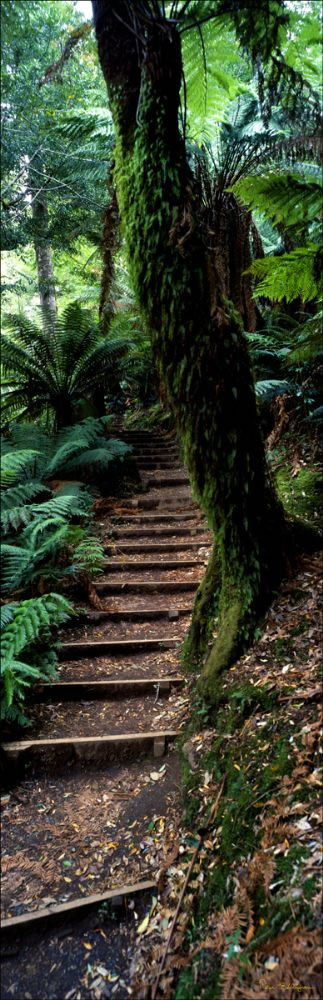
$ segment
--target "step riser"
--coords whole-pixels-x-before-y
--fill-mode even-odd
[[[158,697],[169,694],[172,686],[177,688],[183,685],[183,680],[179,677],[167,679],[152,678],[121,681],[103,681],[93,682],[89,681],[77,682],[55,682],[37,686],[32,689],[32,702],[57,701],[89,700],[102,699],[116,699],[148,692],[152,694],[158,690]]]
[[[152,469],[153,470],[160,472],[161,470],[174,469],[175,467],[175,471],[180,471],[183,469],[178,462],[177,469],[175,462],[152,461],[140,460],[140,456],[136,459],[139,469],[146,472],[146,469],[149,473]]]
[[[130,519],[136,524],[145,524],[146,520],[149,524],[154,524],[159,522],[163,523],[164,522],[176,523],[191,519],[192,520],[196,520],[196,524],[198,525],[198,519],[203,517],[202,512],[192,515],[188,513],[178,514],[151,514],[143,515],[131,514],[129,510],[129,515],[115,515],[111,518],[114,524],[124,523],[128,523]],[[207,530],[207,526],[205,524],[205,530]]]
[[[115,539],[127,541],[127,539],[134,538],[144,538],[146,537],[151,538],[153,532],[154,540],[159,539],[176,536],[177,533],[179,537],[187,536],[188,538],[207,532],[207,528],[199,525],[193,528],[181,527],[175,525],[174,528],[168,528],[164,527],[158,528],[131,528],[113,529],[113,535]]]
[[[157,561],[131,562],[112,562],[107,560],[104,567],[109,573],[120,572],[125,572],[129,573],[156,570],[161,571],[170,571],[178,569],[184,569],[195,568],[193,567],[204,565],[203,561],[199,559],[194,560],[182,560],[165,561],[161,560]]]
[[[128,898],[138,895],[157,891],[155,882],[147,880],[133,885],[122,885],[115,889],[107,891],[101,894],[93,894],[61,904],[53,904],[49,907],[26,913],[12,918],[8,918],[1,921],[1,930],[7,939],[12,934],[16,935],[18,932],[38,930],[43,923],[59,924],[66,923],[66,918],[69,922],[74,918],[79,918],[92,908],[97,908],[107,901],[113,910],[115,908],[116,914],[120,914],[120,896],[126,902]]]
[[[163,757],[167,753],[168,744],[177,738],[178,731],[164,731],[130,733],[112,736],[92,737],[75,737],[21,741],[1,744],[5,755],[8,769],[8,777],[16,780],[23,777],[25,762],[32,761],[33,766],[46,766],[49,772],[55,772],[58,768],[70,763],[90,765],[123,759],[138,759],[138,755],[151,755],[155,758]]]
[[[208,547],[209,543],[203,539],[196,542],[170,543],[147,543],[145,546],[138,543],[120,543],[114,546],[105,546],[105,553],[108,555],[133,554],[143,555],[146,553],[158,553],[162,554],[167,553],[188,552],[192,553],[200,548]]]
[[[98,594],[111,594],[109,595],[125,594],[166,593],[183,592],[196,590],[198,585],[196,581],[159,581],[135,582],[104,582],[96,584],[96,590]]]
[[[183,617],[190,615],[192,611],[192,607],[187,607],[184,609],[174,609],[173,611],[167,608],[162,609],[156,608],[141,609],[135,610],[109,611],[100,611],[91,613],[81,612],[78,616],[77,623],[83,623],[96,625],[102,622],[120,622],[124,623],[131,622],[137,622],[163,619],[175,621]],[[75,627],[75,620],[69,618],[64,624],[64,629]]]
[[[173,513],[185,512],[191,517],[201,512],[197,504],[193,504],[190,497],[180,497],[174,498],[174,493],[171,494],[165,494],[164,497],[158,497],[144,496],[136,501],[135,509],[139,511],[144,510],[157,510],[162,512]],[[134,510],[134,505],[132,505],[130,510]]]
[[[147,475],[145,478],[146,485],[150,487],[160,488],[164,487],[185,486],[189,486],[189,479],[181,477],[173,476],[175,477],[160,477]]]
[[[169,639],[152,639],[106,640],[91,642],[83,641],[79,641],[68,643],[63,643],[58,650],[58,657],[61,662],[67,660],[74,660],[80,658],[93,658],[97,656],[104,656],[108,657],[112,654],[121,654],[125,656],[138,653],[143,653],[161,650],[173,649],[178,647],[180,642],[175,638]]]

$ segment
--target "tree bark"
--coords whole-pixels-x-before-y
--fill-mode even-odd
[[[183,446],[194,494],[207,515],[215,540],[211,561],[196,598],[191,629],[186,644],[186,660],[192,665],[200,665],[208,652],[201,678],[202,691],[211,701],[216,695],[218,674],[236,659],[252,640],[257,623],[284,568],[284,515],[268,476],[247,349],[239,315],[214,282],[207,248],[199,225],[193,178],[186,161],[184,144],[177,125],[182,67],[180,37],[173,24],[159,22],[142,28],[136,3],[118,0],[92,0],[100,58],[117,133],[115,179],[119,209],[127,243],[131,272],[138,301],[151,334],[160,374],[165,385]],[[218,638],[208,651],[208,644],[216,615],[218,619]]]
[[[55,282],[51,248],[47,237],[48,223],[48,212],[46,200],[44,193],[41,189],[40,191],[35,193],[32,201],[32,215],[35,226],[35,235],[34,240],[39,292],[43,326],[44,332],[49,333],[54,331],[57,312],[57,308],[55,290]]]

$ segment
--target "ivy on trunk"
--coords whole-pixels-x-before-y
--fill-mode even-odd
[[[206,696],[212,700],[216,692],[218,674],[237,658],[253,638],[257,622],[282,574],[284,558],[284,515],[268,476],[247,347],[238,312],[214,279],[216,273],[199,220],[196,192],[178,123],[179,101],[182,72],[180,35],[175,25],[162,20],[146,21],[144,27],[136,16],[137,3],[126,0],[94,0],[93,6],[100,61],[107,85],[116,131],[115,182],[122,225],[124,229],[135,290],[145,321],[151,332],[159,372],[173,410],[195,496],[205,512],[214,534],[214,547],[206,575],[198,591],[186,647],[186,660],[193,668],[205,660],[200,683]],[[217,641],[211,642],[215,616],[218,620]]]

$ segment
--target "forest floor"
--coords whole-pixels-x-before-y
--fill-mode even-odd
[[[162,472],[166,481],[154,486],[154,472],[142,473],[143,482],[153,487],[133,502],[96,502],[97,527],[107,549],[107,570],[98,581],[100,611],[91,612],[84,625],[85,602],[79,602],[84,624],[73,623],[60,632],[60,640],[69,644],[60,664],[55,696],[53,685],[43,688],[29,709],[30,728],[6,733],[5,738],[21,748],[22,741],[29,742],[16,761],[9,756],[8,794],[2,797],[2,918],[7,922],[3,929],[2,1000],[10,997],[55,1000],[89,997],[128,997],[134,943],[141,920],[152,903],[159,870],[165,863],[164,830],[167,822],[168,842],[175,838],[182,810],[178,753],[169,737],[178,734],[189,717],[184,677],[179,675],[179,655],[198,581],[203,576],[211,538],[187,488],[185,471],[178,469],[177,448],[161,437],[146,449],[149,454],[159,446],[171,459],[174,469]],[[85,916],[72,905],[113,890],[117,901],[103,900]],[[63,912],[38,925],[31,919],[45,909],[50,914],[59,905]],[[116,682],[113,693],[95,690],[95,682]],[[154,734],[164,742],[168,753],[162,757],[163,747],[153,757]],[[127,695],[118,681],[134,684]],[[138,446],[138,467],[147,445]],[[74,656],[75,643],[81,644],[81,655]],[[139,738],[149,734],[148,748]],[[139,682],[146,686],[138,694],[135,685]],[[63,686],[73,681],[73,694]],[[137,886],[149,886],[138,894]]]
[[[260,639],[222,679],[217,710],[210,713],[195,695],[192,680],[186,677],[166,695],[160,689],[113,698],[44,701],[31,707],[32,727],[22,737],[34,743],[12,788],[3,799],[3,915],[8,919],[60,903],[64,905],[92,893],[150,881],[153,887],[123,902],[121,894],[114,909],[107,901],[79,916],[68,910],[55,923],[3,934],[2,999],[65,1000],[153,997],[163,961],[157,996],[179,1000],[249,998],[322,997],[319,961],[322,844],[320,840],[321,733],[319,663],[320,659],[321,559],[315,555],[300,559],[269,609]],[[187,592],[101,595],[102,608],[112,616],[67,629],[62,639],[90,644],[87,654],[61,661],[60,682],[177,677],[180,673],[180,648],[189,620],[194,590]],[[113,545],[112,563],[124,558],[128,569],[105,574],[107,581],[151,582],[165,577],[181,584],[184,571],[163,568],[174,553],[124,554],[123,545],[153,543],[173,511],[180,520],[160,544],[193,543],[182,527],[198,531],[197,546],[176,556],[197,561],[189,579],[196,583],[203,574],[210,541],[186,491],[184,502],[181,485],[172,488],[170,509],[167,484],[144,495],[161,506],[144,509],[103,502],[97,512],[99,533]],[[177,746],[169,742],[167,755],[155,760],[140,746],[117,745],[111,753],[98,756],[91,743],[85,756],[75,754],[75,748],[34,750],[38,740],[70,736],[139,733],[145,730],[181,732]],[[96,653],[92,642],[142,639],[171,641],[169,648]],[[131,574],[128,562],[140,559],[159,561],[161,569]],[[136,611],[165,615],[131,622],[124,613]],[[126,534],[138,525],[138,540]]]

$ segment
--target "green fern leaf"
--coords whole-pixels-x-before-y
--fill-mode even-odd
[[[306,247],[300,247],[279,257],[268,257],[254,261],[249,270],[257,282],[255,297],[264,296],[273,300],[290,302],[299,297],[304,303],[316,298],[320,290],[317,275],[317,262],[320,251],[318,246],[311,244]]]
[[[263,212],[266,217],[277,223],[283,223],[289,226],[305,223],[320,217],[322,202],[322,182],[320,176],[310,178],[302,177],[290,172],[272,172],[266,174],[242,178],[227,190],[232,191],[239,200],[248,207]]]

